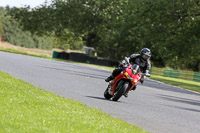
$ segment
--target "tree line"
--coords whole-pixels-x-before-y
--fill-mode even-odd
[[[56,38],[57,46],[61,47],[66,44],[75,48],[79,48],[84,45],[94,47],[97,52],[98,56],[120,61],[124,56],[128,56],[133,53],[138,53],[142,48],[147,47],[151,49],[152,53],[151,61],[154,66],[160,66],[169,67],[177,69],[191,69],[195,71],[200,71],[200,0],[173,0],[169,1],[163,0],[52,0],[50,4],[44,4],[31,10],[30,7],[18,8],[12,8],[9,13],[13,17],[18,21],[19,21],[24,30],[29,31],[33,34],[51,36]]]
[[[0,37],[4,39],[2,40],[9,42],[14,45],[23,47],[32,48],[48,49],[52,49],[53,43],[50,37],[48,36],[39,36],[35,34],[31,34],[31,32],[22,30],[22,29],[19,23],[15,20],[9,15],[8,15],[6,10],[5,9],[1,7],[0,10]]]

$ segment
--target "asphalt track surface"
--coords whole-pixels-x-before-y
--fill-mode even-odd
[[[0,52],[0,70],[10,74],[15,77],[23,80],[39,88],[56,94],[62,97],[79,101],[87,105],[87,106],[96,108],[111,115],[113,117],[115,117],[137,126],[147,131],[154,133],[200,133],[200,94],[189,91],[152,80],[147,79],[143,85],[138,85],[136,91],[130,91],[128,98],[123,97],[117,102],[110,101],[104,99],[103,94],[107,84],[104,80],[112,72],[93,67],[70,63],[51,60],[15,54]]]

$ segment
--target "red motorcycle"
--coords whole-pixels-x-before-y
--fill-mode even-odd
[[[134,87],[140,80],[142,75],[150,77],[150,75],[148,74],[142,73],[140,70],[139,65],[135,64],[130,64],[128,59],[129,58],[125,57],[125,61],[128,66],[128,67],[124,70],[118,75],[113,79],[115,80],[110,81],[108,86],[104,93],[104,97],[107,99],[111,99],[111,97],[113,101],[117,101],[123,94],[125,97],[127,93],[134,88]]]

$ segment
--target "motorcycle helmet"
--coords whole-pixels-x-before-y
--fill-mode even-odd
[[[140,54],[142,59],[146,61],[147,60],[151,57],[151,53],[150,49],[146,48],[144,48],[142,49]]]

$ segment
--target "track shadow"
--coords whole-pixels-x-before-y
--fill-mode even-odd
[[[164,105],[166,106],[174,108],[183,110],[188,111],[196,112],[199,113],[200,111],[200,110],[190,108],[182,107],[174,106],[168,105]]]
[[[119,103],[123,103],[125,102],[119,101],[114,101],[106,99],[102,97],[89,96],[87,96],[85,97],[96,99],[108,101],[116,103],[116,102]]]
[[[110,101],[106,99],[105,98],[101,97],[99,97],[91,96],[87,96],[85,97],[96,99]]]
[[[158,95],[157,97],[161,98],[162,99],[166,99],[164,100],[175,102],[187,104],[196,106],[200,106],[200,101],[191,99],[178,97],[165,95]]]

